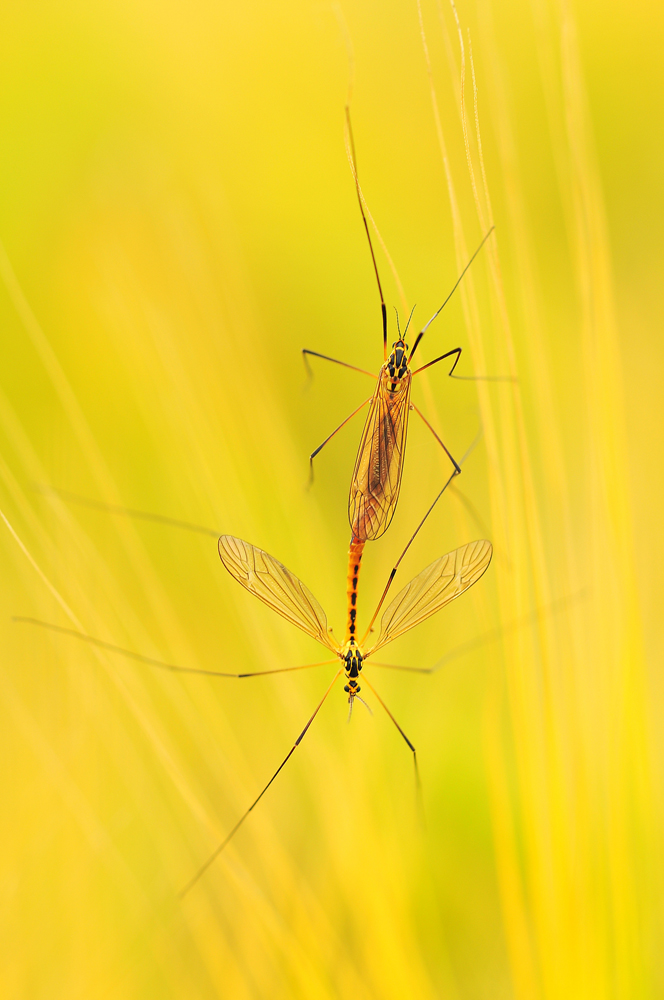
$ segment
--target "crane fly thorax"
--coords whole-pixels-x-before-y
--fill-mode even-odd
[[[382,370],[385,377],[385,381],[391,382],[390,391],[395,392],[401,388],[400,383],[409,372],[407,360],[408,346],[403,340],[399,340],[393,344],[393,349],[384,365]]]
[[[352,638],[346,645],[345,650],[341,655],[343,661],[345,665],[345,674],[347,682],[343,689],[348,693],[350,697],[357,695],[361,689],[358,683],[358,679],[362,668],[363,657],[359,648]]]

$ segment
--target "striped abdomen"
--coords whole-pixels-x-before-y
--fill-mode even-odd
[[[363,549],[365,543],[352,537],[349,552],[349,558],[347,582],[347,625],[345,641],[356,640],[357,597],[358,583]]]

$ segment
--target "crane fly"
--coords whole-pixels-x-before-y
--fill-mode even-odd
[[[228,844],[262,798],[302,741],[332,689],[343,673],[345,680],[344,690],[348,697],[349,718],[356,698],[361,701],[361,677],[395,726],[411,751],[417,769],[416,749],[363,671],[366,661],[384,646],[424,621],[469,589],[484,574],[492,558],[492,545],[487,539],[468,543],[436,559],[409,582],[388,605],[381,618],[378,638],[367,647],[366,643],[400,563],[427,516],[428,512],[394,566],[372,618],[362,638],[357,640],[357,597],[364,543],[351,538],[347,577],[347,610],[344,643],[335,640],[322,606],[302,581],[269,553],[235,536],[223,535],[218,540],[219,555],[226,569],[243,587],[334,654],[334,659],[304,665],[241,673],[180,666],[149,657],[72,629],[26,617],[15,617],[14,620],[37,625],[84,640],[94,645],[162,669],[180,673],[233,678],[257,677],[339,663],[339,667],[317,706],[286,756],[259,794],[220,844],[179,894],[181,898],[191,889]],[[372,661],[372,666],[421,673],[433,673],[435,669],[405,667]]]
[[[340,665],[317,706],[286,756],[262,790],[224,839],[181,892],[182,897],[188,892],[224,849],[282,770],[303,739],[338,679],[344,674],[350,713],[361,688],[358,680],[361,676],[402,736],[412,753],[416,766],[416,752],[414,746],[374,687],[362,673],[365,662],[384,646],[427,619],[471,587],[487,570],[492,554],[492,544],[486,540],[471,542],[435,560],[408,583],[392,601],[382,615],[378,638],[367,649],[365,644],[384,598],[387,588],[362,640],[358,643],[356,636],[357,596],[362,553],[352,540],[350,545],[347,594],[348,598],[345,641],[341,643],[334,638],[322,606],[302,581],[270,554],[243,540],[229,534],[219,538],[219,552],[222,563],[234,579],[280,615],[323,645],[334,654]]]
[[[387,350],[387,311],[359,184],[350,114],[347,106],[346,117],[350,145],[349,152],[359,205],[369,246],[380,297],[383,333],[384,362],[378,374],[374,392],[336,428],[310,456],[310,475],[313,476],[313,459],[347,422],[369,403],[369,407],[350,483],[348,514],[353,538],[363,541],[374,540],[382,536],[390,524],[398,502],[404,463],[409,411],[415,409],[454,465],[454,475],[461,473],[461,467],[421,412],[411,401],[411,383],[414,376],[445,359],[455,357],[448,374],[452,377],[461,355],[460,346],[451,350],[413,371],[410,366],[414,355],[427,329],[444,308],[494,228],[489,229],[441,306],[418,333],[411,350],[405,340],[412,313],[404,331],[393,344],[389,356]],[[333,362],[374,377],[371,372],[304,348],[305,363],[309,355]]]
[[[409,582],[397,595],[382,614],[378,638],[367,646],[367,642],[403,553],[392,571],[372,619],[361,640],[357,639],[357,602],[363,543],[351,539],[347,578],[347,610],[344,642],[339,642],[334,637],[321,604],[301,580],[273,556],[248,542],[231,535],[222,535],[218,542],[219,555],[225,568],[237,582],[284,618],[324,646],[335,658],[323,662],[240,674],[178,666],[145,656],[74,630],[28,618],[14,618],[83,639],[95,645],[168,670],[186,673],[241,678],[261,676],[338,663],[338,668],[317,706],[286,756],[257,796],[223,840],[180,893],[181,898],[191,889],[232,839],[272,784],[302,741],[332,689],[343,673],[350,714],[356,699],[362,701],[360,679],[366,684],[397,729],[412,753],[417,769],[416,749],[363,671],[367,661],[386,645],[429,618],[475,584],[489,567],[493,547],[487,539],[468,543],[436,559]],[[422,668],[398,667],[372,660],[372,666],[416,672],[433,672]]]

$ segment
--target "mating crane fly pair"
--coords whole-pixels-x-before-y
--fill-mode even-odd
[[[453,374],[462,350],[456,347],[411,373],[410,362],[428,327],[443,309],[492,231],[486,234],[444,302],[418,334],[409,354],[405,338],[410,320],[387,356],[387,312],[359,185],[349,112],[346,108],[351,165],[381,301],[384,359],[373,395],[358,407],[310,456],[310,467],[313,474],[313,460],[325,444],[365,405],[370,404],[351,480],[348,510],[351,532],[347,584],[347,616],[344,643],[337,642],[328,627],[326,615],[317,599],[295,575],[271,555],[245,541],[226,534],[219,539],[219,554],[225,568],[245,589],[335,654],[335,659],[314,666],[341,661],[340,666],[298,738],[260,793],[182,892],[186,894],[228,844],[297,749],[341,674],[345,675],[350,717],[355,699],[360,699],[360,676],[370,656],[375,667],[390,666],[373,661],[376,651],[427,619],[471,587],[487,570],[493,550],[489,540],[474,541],[436,559],[400,591],[382,614],[378,638],[367,648],[365,644],[386,597],[399,563],[448,483],[462,470],[426,419],[417,411],[445,451],[455,470],[432,504],[392,570],[376,610],[360,642],[357,637],[358,585],[364,544],[380,537],[389,527],[397,505],[402,476],[413,376],[448,357],[456,356],[449,373]],[[416,749],[371,683],[362,675],[368,686],[409,747],[417,768]],[[372,375],[364,370],[307,349],[303,357],[314,356]]]
[[[167,664],[58,625],[49,627],[153,665],[177,671],[235,678],[255,677],[335,663],[340,665],[316,708],[281,764],[240,819],[181,892],[187,893],[234,836],[297,749],[338,679],[344,674],[350,717],[355,699],[361,700],[361,677],[407,743],[417,768],[415,747],[364,673],[364,664],[406,671],[418,669],[375,662],[374,655],[384,646],[426,620],[470,588],[488,568],[492,554],[491,542],[484,540],[468,543],[434,560],[399,592],[382,614],[377,639],[366,645],[401,560],[447,486],[462,469],[430,425],[410,399],[413,376],[453,355],[452,376],[462,351],[457,347],[411,372],[410,363],[427,329],[443,309],[492,231],[486,234],[444,302],[417,335],[410,353],[405,338],[410,320],[387,355],[387,312],[359,185],[349,112],[346,108],[350,162],[381,301],[384,359],[373,395],[358,407],[311,455],[310,464],[327,442],[363,407],[370,403],[351,479],[348,511],[351,530],[347,583],[347,609],[344,642],[338,642],[333,635],[322,607],[305,584],[272,555],[232,535],[222,535],[218,543],[220,559],[231,576],[253,595],[328,649],[335,658],[319,663],[239,674]],[[448,456],[455,468],[394,565],[372,618],[362,638],[358,640],[357,624],[359,579],[364,545],[382,536],[389,527],[397,505],[402,477],[409,411],[415,408]],[[372,376],[370,372],[306,349],[303,357],[316,356]],[[32,619],[17,619],[45,625]]]

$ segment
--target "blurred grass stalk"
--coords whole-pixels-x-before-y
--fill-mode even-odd
[[[576,410],[587,462],[582,480],[567,473],[556,389],[551,380],[542,331],[542,309],[533,290],[531,261],[537,259],[525,227],[504,80],[486,28],[484,49],[492,75],[489,103],[500,147],[528,340],[534,396],[539,402],[527,427],[519,388],[498,398],[478,383],[489,460],[494,542],[513,562],[496,564],[503,621],[509,623],[533,605],[544,609],[561,586],[577,598],[563,615],[541,616],[535,644],[523,633],[506,637],[505,715],[500,714],[500,697],[487,710],[485,735],[496,857],[516,997],[646,996],[651,974],[645,928],[653,925],[654,841],[649,832],[659,826],[651,767],[651,749],[627,481],[627,460],[621,363],[615,322],[606,224],[583,84],[573,15],[565,2],[552,13],[536,2],[539,53],[561,198],[580,306],[577,353],[568,364],[581,367],[583,391]],[[484,232],[493,221],[483,162],[470,34],[465,40],[457,21],[462,76],[458,100],[478,218]],[[515,352],[495,244],[490,245],[493,300],[508,363],[513,375]],[[473,307],[471,274],[462,290],[467,325],[472,334],[475,371],[487,371],[483,332]],[[547,494],[558,515],[557,537],[546,539],[541,497]],[[458,262],[466,259],[467,247],[449,174]],[[537,488],[532,449],[544,456],[545,490]],[[439,123],[442,158],[448,160]]]

